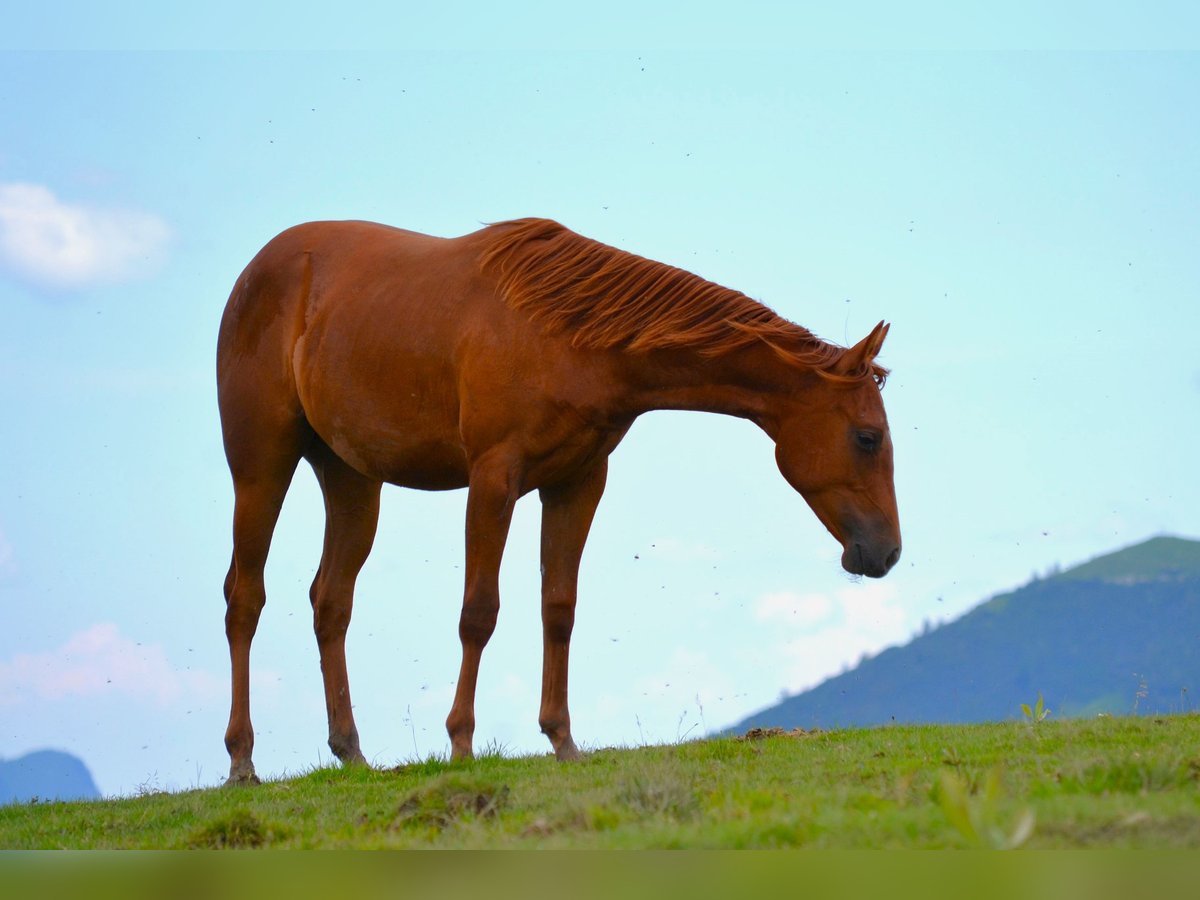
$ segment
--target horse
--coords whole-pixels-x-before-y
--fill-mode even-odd
[[[880,578],[894,566],[902,549],[893,479],[893,446],[880,392],[888,371],[875,361],[890,326],[882,322],[851,348],[828,343],[753,299],[688,272],[581,236],[552,220],[529,218],[491,224],[462,237],[442,238],[363,221],[312,222],[289,228],[267,243],[236,280],[221,319],[217,351],[217,387],[223,443],[234,486],[233,553],[224,588],[233,698],[225,742],[231,762],[228,784],[256,782],[249,700],[249,653],[265,598],[263,570],[280,508],[300,459],[309,462],[322,490],[326,515],[323,550],[310,593],[327,709],[330,748],[343,764],[365,763],[352,710],[344,650],[356,578],[373,545],[383,483],[424,490],[466,489],[465,583],[459,628],[463,659],[447,726],[453,759],[471,757],[478,667],[499,610],[498,573],[515,502],[536,489],[541,501],[543,664],[539,724],[559,761],[579,758],[568,707],[568,659],[581,555],[606,482],[608,457],[640,414],[661,409],[708,411],[749,419],[775,441],[777,467],[842,547],[841,565],[850,573]]]

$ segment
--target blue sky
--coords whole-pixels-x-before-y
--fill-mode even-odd
[[[965,20],[955,30],[832,35],[791,6],[752,50],[754,11],[710,18],[705,39],[669,31],[653,13],[641,40],[607,22],[559,21],[563,39],[466,5],[452,21],[427,12],[367,33],[368,16],[290,41],[251,16],[246,31],[221,30],[222,15],[154,32],[121,11],[90,24],[82,7],[66,32],[17,19],[0,54],[0,367],[0,757],[50,745],[80,753],[106,792],[215,783],[226,773],[227,672],[220,587],[228,560],[232,494],[221,450],[212,375],[216,326],[233,279],[266,239],[293,223],[318,218],[366,218],[449,236],[504,218],[535,214],[744,291],[831,340],[853,343],[883,317],[894,323],[882,360],[895,371],[884,393],[894,434],[905,557],[887,580],[854,582],[839,571],[839,548],[775,470],[769,441],[746,422],[696,414],[659,413],[642,419],[613,457],[609,486],[585,557],[571,673],[576,738],[588,746],[674,740],[723,726],[919,630],[1057,563],[1066,565],[1161,532],[1200,537],[1200,489],[1193,473],[1200,407],[1200,132],[1195,113],[1200,57],[1187,46],[1190,9],[1150,23],[1104,6],[1082,26]],[[348,650],[364,752],[382,764],[440,751],[457,668],[463,495],[386,490],[380,533],[359,585]],[[265,776],[330,760],[306,590],[319,557],[322,515],[313,477],[302,468],[284,510],[268,569],[268,600],[253,653],[256,762]],[[476,740],[524,753],[549,750],[536,725],[540,648],[537,595],[537,502],[519,505],[503,571],[501,624],[483,659]],[[728,22],[729,46],[712,39]]]

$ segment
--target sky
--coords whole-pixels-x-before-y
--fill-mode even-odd
[[[458,5],[418,11],[360,5],[340,21],[252,12],[238,22],[218,3],[203,18],[154,20],[119,2],[97,19],[90,4],[15,9],[0,52],[0,758],[50,746],[82,756],[105,794],[216,785],[227,774],[228,665],[221,586],[229,560],[232,491],[221,447],[213,380],[216,328],[233,280],[266,240],[293,223],[358,217],[451,237],[492,221],[534,215],[743,291],[831,341],[853,344],[882,318],[894,323],[880,360],[894,371],[884,394],[893,433],[904,556],[886,580],[854,580],[839,570],[840,549],[774,467],[771,441],[743,420],[680,412],[645,415],[613,455],[608,486],[584,558],[571,670],[574,735],[584,748],[678,741],[717,730],[1041,573],[1164,533],[1200,538],[1195,450],[1200,431],[1200,115],[1199,15],[1189,6],[1012,8],[1003,21],[919,6],[903,22],[858,3],[840,22],[800,4],[700,5],[682,25],[664,7],[615,4],[604,21],[585,20],[560,5]],[[347,653],[364,753],[380,766],[448,751],[444,726],[458,669],[464,494],[385,489],[379,537],[359,581]],[[284,508],[267,569],[268,598],[251,659],[258,773],[275,777],[331,762],[307,590],[320,554],[323,515],[315,480],[302,466]],[[536,725],[540,671],[536,496],[519,503],[502,571],[500,624],[483,658],[475,745],[526,754],[550,750]]]

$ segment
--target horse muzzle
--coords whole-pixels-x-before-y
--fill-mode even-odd
[[[882,578],[894,567],[901,554],[901,547],[894,542],[860,541],[851,539],[845,544],[841,560],[842,567],[851,574],[875,578]]]

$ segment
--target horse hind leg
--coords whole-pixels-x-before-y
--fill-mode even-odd
[[[234,486],[233,561],[226,582],[226,630],[230,649],[232,676],[232,704],[225,742],[231,758],[230,783],[256,781],[251,759],[254,739],[249,709],[249,649],[265,602],[263,573],[276,522],[297,465],[314,434],[305,416],[293,374],[292,353],[310,273],[296,268],[308,265],[307,256],[291,263],[263,251],[237,281],[223,314],[217,348],[217,393],[225,451]]]
[[[230,653],[232,676],[232,696],[230,717],[224,741],[232,761],[228,784],[257,783],[252,757],[254,734],[249,711],[249,662],[250,648],[265,601],[264,568],[275,524],[299,456],[298,451],[289,466],[285,460],[252,476],[243,471],[235,477],[234,546],[232,563],[225,582],[226,608],[225,624]]]
[[[362,476],[323,445],[309,457],[322,489],[326,508],[325,542],[321,562],[310,593],[313,610],[313,623],[319,650],[329,727],[329,747],[343,764],[365,763],[353,714],[345,655],[345,640],[351,617],[355,580],[372,547],[378,520],[381,483]]]
[[[219,356],[218,394],[225,450],[234,485],[233,558],[225,583],[226,612],[225,623],[230,652],[232,680],[231,713],[224,741],[231,758],[229,784],[257,782],[252,759],[254,735],[250,714],[249,677],[250,648],[265,601],[264,568],[280,510],[305,446],[314,438],[291,388],[266,376],[258,361]]]

